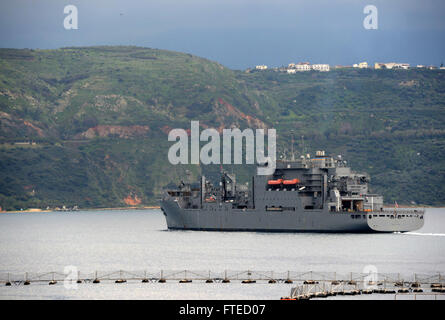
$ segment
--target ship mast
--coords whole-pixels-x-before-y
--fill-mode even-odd
[[[291,155],[292,153],[291,160],[294,161],[295,161],[294,150],[294,131],[292,128],[291,133]]]
[[[301,136],[302,146],[302,155],[305,156],[305,152],[304,141],[304,135]]]

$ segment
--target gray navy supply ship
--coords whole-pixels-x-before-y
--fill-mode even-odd
[[[161,208],[166,218],[168,229],[223,231],[297,232],[349,232],[353,233],[390,232],[404,232],[417,230],[424,225],[424,209],[383,209],[383,196],[368,192],[369,175],[353,172],[341,157],[334,158],[325,155],[324,151],[318,151],[313,159],[308,155],[296,160],[281,160],[276,162],[276,167],[272,175],[254,175],[250,184],[237,184],[234,175],[221,171],[221,180],[219,186],[213,186],[203,175],[199,183],[181,183],[176,190],[167,190],[161,200]]]

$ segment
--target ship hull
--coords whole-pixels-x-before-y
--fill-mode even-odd
[[[222,206],[218,208],[182,209],[175,200],[163,200],[160,205],[165,216],[168,228],[175,230],[234,231],[273,232],[322,232],[355,233],[394,232],[405,232],[420,229],[423,225],[423,218],[419,215],[396,217],[391,213],[369,214],[371,213],[330,212],[326,210],[318,210],[282,211],[278,212],[252,209],[234,209]]]

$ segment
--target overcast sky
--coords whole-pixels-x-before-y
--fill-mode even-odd
[[[116,45],[133,45],[186,52],[217,61],[231,68],[242,69],[260,64],[279,66],[298,61],[347,65],[363,61],[370,63],[395,61],[416,64],[439,65],[445,61],[445,0],[232,0],[5,0],[0,0],[0,46],[18,48],[57,48],[65,46]],[[78,8],[78,30],[65,30],[63,22],[65,18],[64,7],[71,4]],[[363,11],[366,5],[374,5],[378,10],[378,30],[368,30],[362,25],[366,15]]]

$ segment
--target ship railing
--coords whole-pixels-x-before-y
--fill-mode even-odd
[[[421,208],[403,209],[397,209],[385,208],[382,210],[376,210],[352,211],[342,211],[340,212],[353,213],[351,214],[358,213],[362,213],[375,215],[384,214],[395,214],[399,215],[401,214],[410,215],[415,214],[422,215],[425,213],[425,209]]]
[[[331,211],[331,213],[339,213],[358,214],[362,214],[377,215],[381,214],[390,215],[388,214],[395,215],[393,214],[399,215],[403,214],[408,215],[414,215],[412,214],[422,215],[425,213],[425,209],[413,209],[415,208],[409,209],[397,209],[395,210],[393,209],[386,208],[382,210],[374,210],[350,211],[346,210],[336,211]]]
[[[406,214],[423,214],[425,213],[425,209],[423,208],[402,208],[404,209],[396,208],[384,208],[382,212],[387,213]]]

